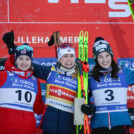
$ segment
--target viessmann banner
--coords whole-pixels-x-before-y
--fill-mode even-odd
[[[129,7],[126,0],[27,0],[20,1],[16,0],[1,0],[0,5],[0,57],[4,58],[8,57],[8,53],[6,47],[1,38],[2,38],[3,34],[9,31],[14,30],[15,36],[15,44],[20,45],[26,42],[35,49],[34,58],[55,57],[55,50],[54,46],[48,47],[47,43],[54,31],[60,31],[60,38],[61,42],[70,42],[75,44],[77,56],[78,54],[78,46],[79,34],[80,30],[89,31],[89,58],[92,58],[92,49],[94,41],[97,36],[102,36],[108,41],[109,41],[114,53],[115,58],[125,58],[134,57],[134,52],[133,54],[134,46],[134,37],[133,39],[134,24]]]

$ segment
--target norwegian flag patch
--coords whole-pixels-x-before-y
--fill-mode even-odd
[[[21,49],[21,54],[26,54],[26,49],[22,50]]]
[[[69,52],[71,52],[71,49],[66,50]]]

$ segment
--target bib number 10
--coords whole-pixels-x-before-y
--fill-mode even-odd
[[[29,103],[30,103],[32,99],[32,95],[31,92],[27,91],[23,94],[22,95],[22,90],[18,90],[14,93],[18,94],[18,101],[22,101],[24,96],[24,100]]]

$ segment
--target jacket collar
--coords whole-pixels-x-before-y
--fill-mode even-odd
[[[27,70],[29,71],[22,71],[14,67],[13,66],[11,70],[8,70],[13,73],[18,75],[18,76],[22,78],[27,79],[33,75],[33,71]]]

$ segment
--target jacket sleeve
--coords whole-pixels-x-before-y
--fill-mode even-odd
[[[0,87],[6,82],[7,78],[7,72],[5,71],[0,71]]]
[[[36,99],[34,105],[34,113],[39,114],[37,115],[42,114],[43,114],[43,111],[45,106],[44,105],[44,101],[43,103],[42,98],[41,89],[40,84],[38,79],[38,92],[36,96]]]
[[[34,69],[34,73],[35,77],[45,80],[47,80],[47,78],[50,72],[51,68],[51,67],[52,66],[48,67],[41,65],[33,63],[32,66],[33,64]]]
[[[128,85],[133,85],[134,83],[134,70],[128,69],[129,68],[124,68],[125,79]]]
[[[6,62],[5,63],[5,70],[10,70],[8,71],[12,70],[13,67],[16,67],[14,66],[15,60],[14,59],[14,55],[10,55]]]

